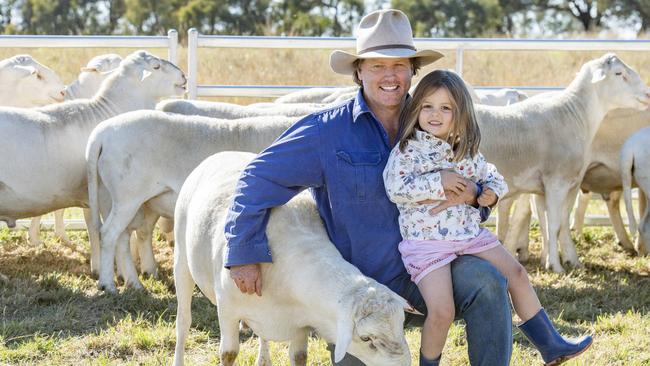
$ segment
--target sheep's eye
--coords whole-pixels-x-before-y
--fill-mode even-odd
[[[160,69],[160,65],[157,65],[152,68],[156,70]]]
[[[37,73],[35,74],[38,80],[42,80],[43,78],[40,73]]]
[[[620,76],[622,75],[622,72],[616,72],[615,75]]]
[[[361,336],[360,338],[363,342],[367,342],[371,340],[370,339],[368,336]]]

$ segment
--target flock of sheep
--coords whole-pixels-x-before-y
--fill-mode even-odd
[[[115,292],[115,267],[128,286],[142,288],[135,263],[139,257],[140,271],[155,276],[157,272],[151,242],[154,225],[159,221],[164,232],[175,232],[174,274],[178,299],[176,365],[182,364],[185,341],[191,320],[190,307],[194,284],[219,308],[222,364],[232,365],[238,350],[238,321],[244,320],[261,338],[258,364],[270,364],[267,340],[290,340],[292,364],[306,364],[307,335],[312,328],[336,347],[335,357],[339,359],[347,352],[372,365],[409,365],[410,357],[402,329],[404,301],[382,285],[366,277],[342,258],[330,243],[310,197],[303,194],[272,212],[267,231],[275,265],[264,265],[265,297],[242,295],[222,267],[223,222],[239,173],[248,161],[302,116],[337,104],[357,94],[357,88],[315,88],[286,95],[270,103],[258,103],[246,106],[225,103],[168,99],[184,95],[186,80],[180,68],[142,50],[123,58],[113,54],[94,57],[70,86],[63,85],[54,72],[25,54],[0,61],[0,84],[13,86],[0,91],[0,220],[13,227],[19,218],[33,217],[68,207],[83,207],[89,233],[92,271],[104,291]],[[529,194],[533,196],[543,235],[542,262],[547,269],[563,273],[563,265],[580,266],[568,229],[571,210],[580,190],[599,193],[606,201],[618,240],[625,247],[644,255],[650,248],[650,218],[647,201],[650,190],[650,136],[650,92],[638,74],[615,55],[608,54],[584,64],[571,84],[562,91],[542,94],[529,98],[513,89],[474,95],[482,136],[481,151],[505,176],[511,192],[499,201],[498,235],[508,250],[526,260],[531,212]],[[631,207],[630,188],[638,183],[641,220],[638,230]],[[626,233],[618,208],[621,194],[627,203],[632,239]],[[574,223],[580,231],[586,202],[581,196]],[[67,242],[61,212],[56,215],[55,233]],[[30,226],[30,244],[38,245],[38,217]],[[313,257],[304,268],[290,259],[296,255]],[[329,274],[350,280],[323,280]],[[515,200],[516,205],[512,218],[509,213]]]

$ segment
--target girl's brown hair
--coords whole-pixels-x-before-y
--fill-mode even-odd
[[[471,97],[464,81],[455,73],[443,70],[435,70],[424,77],[417,86],[412,96],[402,111],[400,117],[400,125],[401,135],[398,148],[403,152],[409,141],[414,138],[416,129],[420,129],[418,120],[424,99],[440,88],[446,89],[451,99],[453,114],[451,128],[447,140],[454,152],[454,161],[459,161],[467,156],[474,157],[478,152],[481,136]]]

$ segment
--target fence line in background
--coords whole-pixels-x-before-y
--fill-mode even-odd
[[[228,36],[201,35],[195,28],[188,30],[188,96],[190,100],[202,96],[277,97],[295,91],[313,87],[325,87],[323,86],[276,86],[254,85],[198,85],[198,48],[202,47],[219,48],[263,48],[308,49],[352,49],[356,48],[355,39],[351,37],[284,37]],[[573,51],[650,51],[650,40],[577,40],[517,39],[463,38],[415,38],[416,49],[456,50],[456,72],[462,75],[464,51],[477,50],[550,50]],[[532,93],[555,90],[561,87],[523,87],[517,86],[516,89]],[[482,86],[475,89],[499,89],[510,86]]]
[[[177,65],[178,57],[178,32],[173,29],[168,31],[167,36],[49,36],[21,35],[4,35],[0,36],[0,47],[31,48],[35,48],[39,47],[46,48],[116,47],[117,48],[142,48],[146,47],[157,48],[168,48],[168,60]]]

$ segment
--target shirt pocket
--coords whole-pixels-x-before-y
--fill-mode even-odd
[[[383,181],[382,174],[383,170],[381,153],[377,151],[347,151],[339,150],[337,153],[338,183],[344,195],[359,202],[375,198],[381,194],[385,194],[383,186]]]

